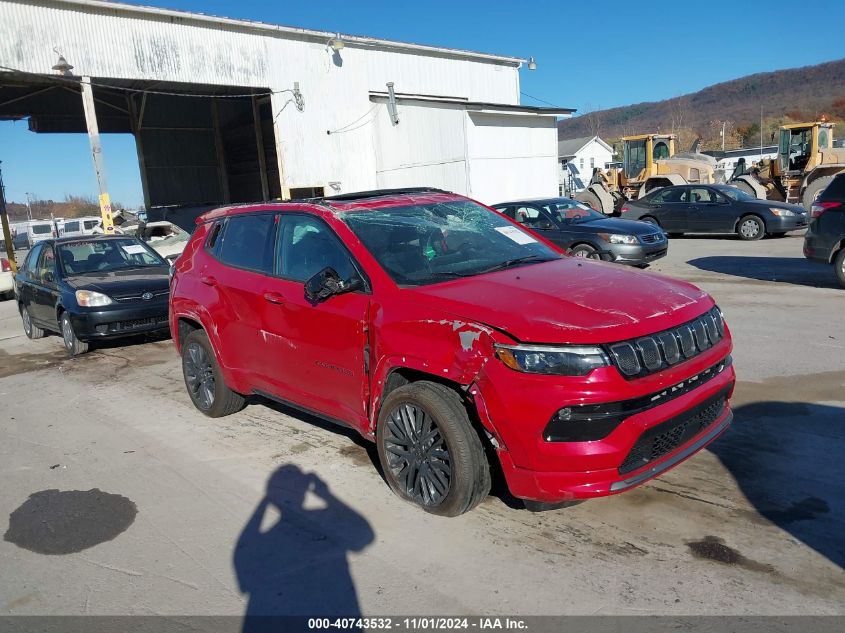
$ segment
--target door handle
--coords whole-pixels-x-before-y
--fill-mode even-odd
[[[200,282],[208,286],[216,286],[217,282],[216,278],[212,276],[200,275]]]
[[[281,304],[285,303],[285,298],[281,294],[273,292],[268,292],[264,294],[264,299],[269,302],[275,304]]]

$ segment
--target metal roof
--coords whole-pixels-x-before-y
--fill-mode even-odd
[[[595,139],[609,151],[613,151],[609,145],[597,136],[590,136],[571,139],[558,140],[558,156],[562,158],[573,156],[584,147]]]
[[[501,112],[505,113],[564,116],[570,115],[577,110],[571,108],[551,107],[538,107],[509,104],[469,101],[461,98],[441,97],[430,95],[418,95],[396,94],[396,102],[406,102],[413,101],[433,103],[440,103],[463,106],[467,111],[484,112]],[[370,91],[370,100],[387,101],[389,96],[384,92]]]
[[[412,51],[504,63],[518,66],[529,61],[524,58],[499,55],[468,50],[419,44],[379,38],[272,24],[253,20],[236,19],[200,13],[107,1],[103,0],[54,0],[51,4],[91,11],[154,17],[164,17],[184,23],[211,23],[236,30],[259,33],[269,35],[275,34],[326,42],[339,35],[345,44]]]

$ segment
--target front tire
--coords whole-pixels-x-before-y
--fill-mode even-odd
[[[404,500],[417,505],[427,512],[441,516],[454,517],[471,510],[488,495],[491,485],[490,468],[480,439],[469,419],[466,408],[456,392],[442,385],[426,381],[418,381],[395,389],[387,396],[380,410],[376,436],[379,458],[388,484],[395,494]]]
[[[845,248],[842,248],[837,254],[834,259],[834,268],[837,279],[839,283],[842,287],[845,287]]]
[[[182,363],[183,375],[188,393],[195,407],[205,415],[214,418],[226,416],[241,410],[245,404],[244,397],[230,389],[225,383],[213,349],[205,331],[197,330],[190,333],[185,339],[182,345]]]
[[[22,304],[20,310],[24,331],[28,338],[33,339],[39,339],[45,337],[45,331],[41,328],[38,327],[33,323],[27,306]]]
[[[747,241],[753,241],[761,239],[765,234],[765,225],[762,219],[756,216],[750,215],[741,217],[736,230],[740,239]]]
[[[579,244],[570,250],[569,254],[574,257],[593,259],[601,259],[595,248],[587,244]]]
[[[70,317],[67,312],[62,312],[59,323],[61,332],[67,354],[71,358],[88,352],[89,348],[89,344],[78,339],[74,331]]]
[[[651,216],[645,216],[641,218],[640,217],[640,221],[648,223],[652,225],[660,227],[659,221],[655,218]]]

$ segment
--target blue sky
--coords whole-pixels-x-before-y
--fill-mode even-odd
[[[535,56],[539,67],[535,72],[521,71],[522,92],[558,106],[578,108],[579,112],[677,96],[715,83],[757,72],[808,65],[845,57],[845,43],[830,30],[830,25],[845,24],[845,3],[840,0],[817,0],[812,3],[812,14],[799,21],[795,13],[795,2],[771,0],[762,4],[745,0],[712,0],[706,3],[680,2],[564,2],[560,0],[516,3],[496,0],[430,0],[423,2],[324,0],[287,0],[283,2],[200,0],[145,0],[143,4],[274,23],[518,56]],[[93,195],[97,190],[85,135],[37,135],[27,132],[26,122],[0,123],[0,157],[9,200],[22,201],[27,190],[44,199],[62,199],[65,194]],[[104,152],[112,198],[135,207],[142,199],[134,142],[126,135],[104,135]],[[544,105],[524,95],[523,104]]]

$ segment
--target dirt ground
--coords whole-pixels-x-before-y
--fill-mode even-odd
[[[714,445],[667,474],[631,492],[555,511],[530,514],[500,488],[472,513],[453,520],[429,516],[393,496],[375,468],[375,450],[349,432],[258,399],[232,417],[211,421],[195,411],[186,395],[179,360],[170,341],[136,341],[100,347],[83,357],[67,361],[59,338],[25,339],[13,301],[0,302],[0,570],[0,614],[241,614],[251,611],[387,614],[845,614],[845,475],[845,290],[836,287],[832,269],[803,260],[800,235],[749,243],[727,238],[672,239],[669,256],[650,269],[692,281],[714,295],[733,330],[737,379],[734,427]]]

